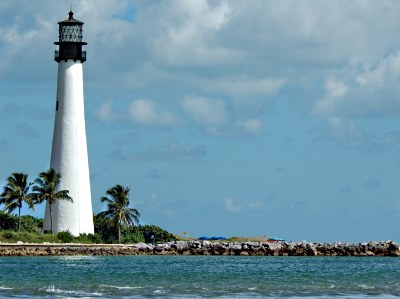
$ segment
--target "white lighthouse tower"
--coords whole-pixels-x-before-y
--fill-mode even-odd
[[[50,167],[55,169],[61,176],[59,190],[67,190],[74,201],[58,200],[52,207],[52,227],[53,233],[68,231],[77,236],[82,233],[94,233],[92,205],[85,125],[84,110],[83,75],[82,65],[86,58],[86,52],[81,48],[88,43],[82,42],[82,27],[84,23],[73,18],[73,12],[69,11],[69,18],[59,23],[59,40],[54,43],[60,47],[55,52],[55,60],[58,64],[58,74],[57,89],[56,110]],[[49,208],[47,203],[45,215],[44,230],[48,232],[51,228]]]

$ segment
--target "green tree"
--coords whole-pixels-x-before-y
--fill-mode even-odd
[[[69,195],[69,190],[58,190],[59,185],[61,176],[56,170],[51,168],[46,171],[40,173],[38,178],[35,181],[35,185],[32,189],[35,193],[35,199],[36,203],[41,203],[45,200],[48,204],[50,216],[50,226],[51,234],[53,231],[53,222],[52,207],[57,200],[67,200],[72,202],[73,200]]]
[[[30,215],[25,215],[21,216],[21,230],[25,232],[33,233],[37,234],[41,234],[43,230],[44,219],[38,218],[36,218]]]
[[[94,228],[95,234],[97,234],[100,236],[104,243],[115,243],[119,240],[117,240],[118,231],[117,227],[113,224],[111,220],[105,217],[100,213],[95,215],[94,215],[93,219],[94,223]]]
[[[21,212],[22,204],[24,203],[28,204],[29,208],[35,209],[34,208],[33,194],[31,193],[31,189],[32,183],[28,183],[27,179],[29,175],[22,173],[14,173],[9,177],[7,179],[7,183],[3,190],[3,192],[0,196],[0,203],[5,205],[2,211],[8,211],[6,212],[11,213],[18,208],[18,232],[20,232],[21,226]]]
[[[118,230],[118,242],[121,243],[121,227],[123,226],[128,227],[133,226],[136,222],[136,225],[139,221],[140,214],[137,209],[128,207],[130,203],[128,197],[130,189],[127,186],[126,188],[118,184],[111,188],[106,191],[107,197],[101,197],[100,200],[103,203],[107,203],[107,210],[100,213],[100,215],[112,221]]]
[[[6,213],[2,211],[0,211],[0,230],[14,230],[17,228],[18,224],[18,218],[15,216],[11,214]],[[23,217],[24,216],[20,217],[23,218]]]

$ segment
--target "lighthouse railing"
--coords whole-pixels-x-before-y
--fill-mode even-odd
[[[62,58],[60,58],[60,52],[59,50],[55,50],[54,56],[54,60],[58,62],[59,62],[64,59],[70,59],[79,60],[82,62],[86,61],[86,51],[81,51],[79,56],[79,52],[78,54],[74,53],[74,55],[65,55],[65,52]],[[69,56],[71,57],[68,57]]]

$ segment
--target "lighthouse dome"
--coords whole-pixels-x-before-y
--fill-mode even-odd
[[[86,61],[86,52],[81,48],[88,43],[82,41],[83,38],[82,33],[82,28],[84,23],[80,21],[73,18],[73,11],[68,12],[69,18],[63,21],[58,22],[59,26],[59,39],[55,44],[59,46],[59,49],[55,51],[55,61],[59,62],[63,60],[66,61],[70,59],[83,62]]]
[[[59,42],[82,42],[82,27],[84,23],[80,21],[73,18],[73,13],[71,10],[69,13],[69,18],[65,20],[58,23],[59,25]]]

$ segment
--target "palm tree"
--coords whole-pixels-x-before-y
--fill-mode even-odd
[[[121,226],[125,226],[128,227],[138,223],[139,221],[140,214],[137,209],[129,208],[129,199],[128,197],[130,189],[127,186],[126,188],[118,184],[111,188],[106,191],[107,197],[101,197],[99,201],[107,203],[107,210],[100,213],[100,215],[114,222],[118,229],[118,242],[121,243]]]
[[[60,182],[61,175],[57,171],[51,168],[46,171],[40,173],[38,178],[35,181],[35,185],[32,189],[35,193],[35,199],[36,203],[42,203],[43,201],[47,201],[49,209],[50,215],[50,227],[51,233],[53,232],[52,228],[53,224],[52,209],[52,205],[58,200],[67,200],[72,202],[73,200],[69,195],[69,190],[57,190]]]
[[[12,175],[7,178],[7,183],[3,190],[2,194],[0,196],[0,203],[5,205],[2,211],[6,211],[11,214],[18,207],[18,232],[20,232],[21,226],[21,212],[22,204],[24,203],[28,204],[29,208],[35,209],[34,208],[33,194],[30,191],[32,183],[28,183],[27,179],[29,175],[22,173],[12,173]]]

